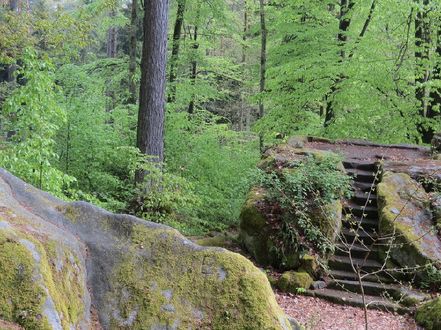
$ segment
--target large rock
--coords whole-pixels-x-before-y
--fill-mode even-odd
[[[402,266],[414,267],[426,265],[428,262],[441,267],[441,242],[433,229],[432,215],[430,211],[430,206],[429,197],[421,185],[406,174],[400,173],[385,172],[382,181],[377,188],[380,217],[380,233],[385,236],[394,234],[394,244],[391,250],[391,256],[393,260]]]
[[[220,248],[204,248],[192,243],[173,229],[124,215],[114,215],[86,203],[65,203],[22,182],[5,171],[0,169],[0,316],[1,324],[17,324],[26,329],[178,329],[291,329],[290,323],[277,304],[269,284],[264,274],[243,257]]]
[[[383,170],[396,173],[405,173],[409,175],[412,179],[420,181],[429,179],[432,180],[436,180],[441,183],[441,160],[427,159],[413,159],[408,161],[385,161],[382,166]]]

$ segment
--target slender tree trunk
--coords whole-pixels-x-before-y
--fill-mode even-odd
[[[355,4],[353,0],[340,0],[339,28],[337,39],[338,45],[340,49],[340,54],[339,63],[343,63],[346,58],[346,51],[345,49],[348,38],[347,34],[349,30],[351,23],[351,19],[349,14]],[[333,98],[338,91],[340,83],[344,80],[344,75],[340,74],[332,85],[329,92],[325,97],[326,107],[325,111],[325,115],[324,128],[328,127],[335,119],[335,112]]]
[[[266,86],[266,65],[267,57],[266,59],[267,53],[267,31],[266,27],[265,4],[265,0],[259,0],[260,6],[260,19],[261,45],[260,68],[260,89],[261,97],[259,103],[259,118],[263,118],[265,111],[263,99],[263,94],[265,90]]]
[[[246,74],[246,58],[247,46],[246,46],[248,31],[248,7],[247,0],[244,0],[243,26],[243,30],[242,61],[241,60],[242,67],[242,71],[245,76]],[[249,130],[247,125],[249,113],[248,108],[245,101],[246,85],[245,84],[242,86],[241,97],[240,119],[239,126],[239,131],[243,131],[245,126],[245,130]]]
[[[173,40],[172,52],[170,61],[170,65],[169,84],[170,82],[169,91],[168,102],[175,102],[176,98],[176,90],[177,68],[177,64],[179,56],[180,44],[183,24],[184,20],[184,16],[186,5],[186,0],[179,0],[178,3],[177,13],[176,20],[174,25]]]
[[[162,162],[164,158],[164,130],[165,108],[165,92],[166,70],[168,14],[168,0],[144,0],[144,38],[142,50],[141,71],[140,98],[137,133],[137,146],[142,153],[148,155],[155,157],[155,161]],[[142,183],[146,174],[142,171],[138,171],[136,178],[136,183]]]
[[[420,134],[422,142],[426,143],[430,143],[433,136],[433,130],[428,126],[427,119],[431,117],[429,95],[430,97],[430,90],[428,86],[428,83],[431,78],[431,68],[429,67],[431,40],[431,29],[427,14],[427,7],[431,0],[418,0],[419,4],[423,5],[423,9],[419,9],[416,14],[415,23],[415,45],[416,75],[415,83],[416,85],[415,96],[419,104],[419,113],[421,120],[417,125],[417,129]]]
[[[137,5],[137,0],[132,0],[131,15],[130,31],[129,56],[129,97],[128,104],[137,104],[137,99],[136,77],[137,59],[136,57],[137,53],[137,9],[138,3]]]
[[[195,96],[194,89],[196,84],[197,74],[197,51],[199,48],[198,33],[200,16],[201,4],[199,1],[196,16],[196,20],[193,33],[193,57],[191,65],[191,69],[190,74],[191,84],[193,88],[191,100],[188,108],[188,112],[189,114],[193,114],[194,113],[195,105]]]
[[[117,45],[118,29],[115,27],[111,27],[108,29],[107,36],[107,57],[112,58],[116,58],[117,54]],[[116,15],[115,11],[113,10],[112,10],[109,15],[112,20]]]

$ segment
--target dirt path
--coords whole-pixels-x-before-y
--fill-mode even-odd
[[[317,298],[287,294],[276,293],[277,300],[281,307],[285,310],[286,314],[294,318],[304,326],[308,330],[365,330],[364,324],[364,311],[360,308],[337,305]],[[369,330],[422,330],[423,328],[417,326],[411,316],[403,316],[398,314],[372,310],[368,310],[368,318]]]

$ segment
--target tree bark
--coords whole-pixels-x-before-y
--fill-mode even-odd
[[[340,55],[339,62],[343,63],[346,58],[346,53],[345,48],[348,38],[347,33],[351,24],[351,19],[348,15],[350,11],[351,11],[355,4],[353,0],[340,0],[339,28],[337,39],[338,45],[340,49]],[[332,85],[327,95],[325,96],[326,108],[324,109],[325,115],[324,128],[328,127],[334,121],[335,117],[335,111],[333,102],[333,98],[338,91],[340,83],[344,80],[344,75],[340,74]]]
[[[144,20],[143,24],[144,30],[144,38],[142,50],[141,71],[140,97],[138,118],[137,137],[137,146],[143,154],[155,157],[154,162],[162,162],[164,158],[164,140],[165,96],[166,66],[167,46],[168,8],[168,0],[145,0],[144,5]],[[136,183],[142,183],[146,174],[142,171],[138,171],[136,178]]]
[[[107,36],[107,57],[112,58],[116,58],[117,54],[117,45],[118,29],[115,27],[111,27],[108,29]],[[116,16],[116,14],[114,10],[112,10],[109,15],[111,19],[112,18]]]
[[[243,38],[242,53],[242,62],[241,60],[242,69],[244,76],[246,73],[246,53],[247,49],[246,45],[248,32],[248,7],[247,0],[242,1],[244,5],[243,22],[243,35],[242,40]],[[248,108],[245,101],[245,91],[246,87],[243,83],[241,94],[241,102],[239,124],[239,130],[243,132],[244,128],[248,131],[249,113]]]
[[[189,114],[193,114],[194,113],[195,105],[195,99],[194,86],[196,85],[197,73],[197,50],[199,49],[198,32],[199,27],[201,4],[199,0],[198,2],[198,6],[196,16],[196,20],[193,33],[193,47],[192,45],[193,51],[193,57],[191,65],[190,76],[191,84],[193,88],[193,90],[191,100],[188,108],[188,112]]]
[[[137,104],[137,94],[136,81],[135,77],[136,77],[137,60],[136,56],[137,52],[137,37],[136,39],[137,31],[137,0],[132,0],[131,15],[130,31],[129,54],[129,97],[128,104]]]
[[[178,3],[177,13],[176,20],[174,25],[173,40],[172,52],[170,61],[170,65],[169,84],[170,82],[169,91],[168,102],[175,102],[176,98],[176,85],[175,85],[177,77],[177,64],[179,56],[180,44],[181,37],[183,24],[184,20],[184,16],[186,5],[186,0],[179,0]]]
[[[259,0],[260,8],[260,19],[261,45],[260,68],[260,89],[261,97],[259,103],[259,118],[263,118],[265,111],[263,99],[263,94],[265,90],[266,84],[266,65],[267,57],[266,59],[267,53],[267,30],[266,26],[265,5],[265,0]]]

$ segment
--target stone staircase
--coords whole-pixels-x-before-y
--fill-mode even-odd
[[[355,161],[345,161],[344,165],[347,172],[354,180],[354,194],[351,200],[345,202],[343,212],[343,227],[340,240],[337,244],[335,254],[328,262],[329,269],[326,288],[314,290],[308,290],[307,294],[330,300],[337,303],[363,307],[367,303],[369,308],[388,310],[403,313],[410,312],[409,306],[419,301],[426,299],[426,295],[418,291],[410,289],[410,285],[404,285],[397,280],[400,274],[393,274],[385,271],[384,260],[380,251],[380,246],[386,244],[388,240],[379,236],[378,231],[379,222],[376,189],[378,181],[378,168],[375,163]],[[364,277],[360,286],[358,272]]]

